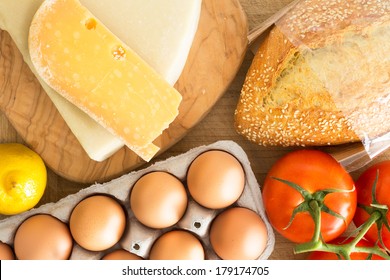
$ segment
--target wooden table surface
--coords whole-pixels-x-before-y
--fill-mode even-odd
[[[292,148],[270,147],[264,147],[251,143],[236,133],[233,124],[234,111],[237,103],[242,85],[248,68],[254,56],[249,50],[236,77],[226,92],[207,116],[197,125],[181,140],[167,151],[156,158],[150,163],[138,168],[140,169],[144,168],[155,161],[163,160],[169,157],[181,154],[197,146],[210,144],[219,140],[232,140],[239,144],[246,152],[251,163],[253,170],[261,187],[267,172],[274,162],[287,152]],[[39,204],[40,205],[50,202],[55,202],[68,195],[75,193],[81,189],[90,186],[87,184],[82,184],[69,181],[55,174],[52,170],[48,170],[48,179],[47,188],[44,195]],[[304,259],[306,255],[294,255],[293,250],[294,245],[276,233],[276,242],[275,247],[270,259]],[[16,132],[2,113],[0,111],[0,143],[9,142],[17,142],[24,143],[22,138]],[[282,1],[270,1],[263,1],[262,5],[268,7],[268,10],[262,14],[260,20],[265,19],[280,8],[291,1],[286,0]],[[362,168],[350,174],[355,179],[360,175],[364,168]],[[371,164],[388,156],[384,153],[376,158]],[[247,0],[243,2],[252,2]]]

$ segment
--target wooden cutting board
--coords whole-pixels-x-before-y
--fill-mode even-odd
[[[41,86],[24,61],[19,51],[8,34],[4,31],[0,31],[0,107],[11,123],[26,143],[43,158],[47,166],[59,175],[69,180],[82,183],[102,182],[110,180],[138,167],[145,163],[129,149],[125,147],[103,162],[97,162],[90,159],[74,136]],[[183,96],[183,100],[179,109],[179,116],[163,134],[155,142],[161,149],[160,153],[165,151],[179,140],[207,114],[216,102],[224,93],[234,78],[242,63],[248,44],[247,35],[248,29],[246,16],[238,0],[203,0],[201,15],[197,32],[185,67],[175,87]]]

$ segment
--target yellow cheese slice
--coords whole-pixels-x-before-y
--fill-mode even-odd
[[[46,83],[78,107],[119,138],[131,149],[148,162],[159,149],[151,142],[161,134],[178,115],[178,108],[181,101],[181,95],[131,49],[113,34],[87,9],[76,0],[46,0],[37,11],[31,23],[29,34],[29,50],[32,62],[38,73]]]

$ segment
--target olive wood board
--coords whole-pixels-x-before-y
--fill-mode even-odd
[[[105,161],[99,162],[90,159],[63,119],[50,99],[44,91],[36,78],[24,62],[21,54],[7,32],[0,30],[0,108],[26,144],[41,156],[49,168],[59,175],[71,181],[82,183],[102,182],[110,180],[146,164],[135,154],[125,146]],[[238,0],[226,0],[222,1],[208,0],[203,0],[202,7],[198,28],[184,69],[175,87],[182,95],[183,99],[179,109],[179,115],[170,126],[154,143],[161,148],[160,153],[165,151],[185,136],[187,132],[203,119],[224,93],[235,77],[243,61],[248,45],[248,28],[246,16]]]

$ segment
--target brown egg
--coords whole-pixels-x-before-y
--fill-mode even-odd
[[[153,245],[150,252],[149,258],[152,260],[204,260],[205,256],[204,249],[201,243],[198,238],[191,233],[183,230],[174,230],[165,233],[158,238]]]
[[[169,173],[161,171],[156,171],[144,175],[134,185],[130,195],[130,206],[136,218],[143,224],[152,228],[165,228],[173,225],[179,221],[184,214],[187,207],[188,198],[185,188],[181,181]]]
[[[114,198],[104,195],[96,195],[85,198],[76,205],[71,214],[69,223],[71,232],[74,239],[80,246],[88,250],[95,251],[101,251],[109,248],[116,244],[119,241],[123,234],[126,226],[126,216],[123,208]]]
[[[7,244],[0,241],[0,260],[14,260],[15,258],[12,248]]]
[[[194,200],[204,207],[214,209],[219,209],[227,207],[236,202],[244,190],[245,182],[245,173],[239,161],[229,153],[217,150],[213,150],[202,153],[190,165],[187,175],[187,183],[189,191]]]
[[[58,219],[53,216],[46,214],[37,214],[26,219],[18,228],[15,234],[14,241],[14,248],[17,259],[22,260],[65,260],[69,258],[72,250],[73,242],[68,226]]]
[[[111,252],[103,256],[102,260],[144,260],[141,257],[126,250],[122,249],[118,249],[116,250]]]
[[[260,256],[266,247],[268,234],[267,233],[266,225],[257,213],[248,209],[240,207],[234,207],[221,212],[213,221],[210,228],[210,242],[215,252],[221,259],[228,260],[255,260]]]

